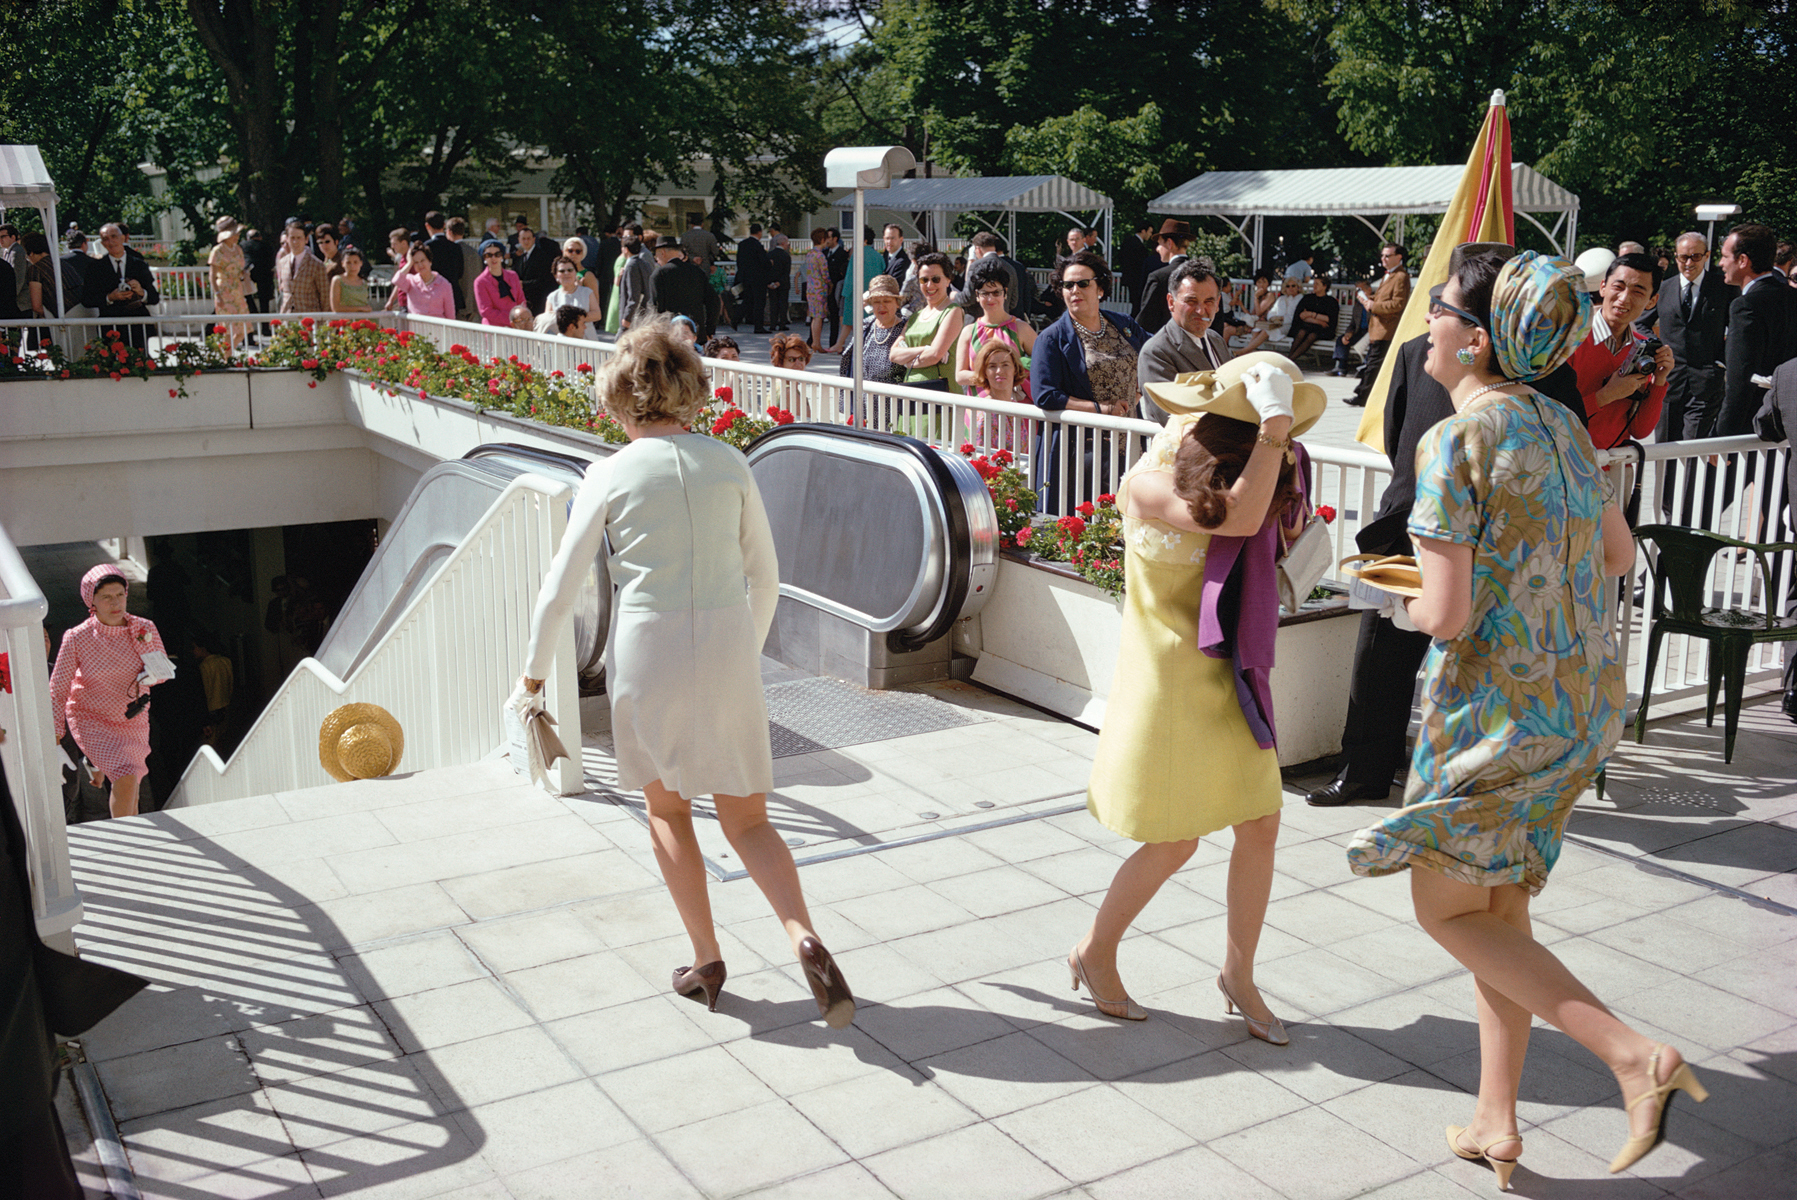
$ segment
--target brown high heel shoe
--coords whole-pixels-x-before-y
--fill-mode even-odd
[[[1467,1151],[1459,1141],[1459,1135],[1465,1131],[1465,1127],[1448,1125],[1444,1128],[1452,1152],[1460,1158],[1469,1161],[1483,1161],[1492,1166],[1500,1191],[1509,1191],[1509,1180],[1520,1156],[1520,1148],[1515,1158],[1501,1159],[1490,1156],[1487,1152],[1491,1146],[1514,1140],[1520,1146],[1523,1140],[1518,1132],[1507,1133],[1488,1140],[1475,1151]]]
[[[1068,964],[1072,977],[1072,990],[1077,992],[1083,982],[1088,994],[1102,1014],[1114,1018],[1135,1021],[1146,1021],[1148,1012],[1133,1001],[1126,993],[1121,1000],[1108,1000],[1099,997],[1087,978],[1077,945],[1070,954]]]
[[[1664,1139],[1667,1118],[1673,1093],[1679,1090],[1687,1091],[1698,1103],[1706,1101],[1709,1094],[1686,1062],[1681,1061],[1664,1083],[1659,1082],[1658,1076],[1662,1052],[1670,1048],[1658,1043],[1650,1056],[1647,1073],[1650,1086],[1625,1104],[1625,1112],[1650,1099],[1657,1101],[1660,1105],[1653,1133],[1630,1137],[1609,1166],[1610,1173],[1618,1173],[1641,1159]]]
[[[814,937],[808,936],[800,942],[799,955],[806,979],[810,985],[824,1021],[832,1029],[846,1028],[854,1019],[855,1001],[839,968],[827,949]]]
[[[727,974],[724,962],[719,960],[700,966],[685,967],[675,969],[672,976],[672,992],[681,995],[689,995],[700,991],[704,992],[709,1012],[714,1012]]]
[[[1275,1046],[1288,1046],[1290,1041],[1280,1020],[1275,1016],[1268,1021],[1259,1021],[1248,1016],[1233,999],[1224,982],[1220,973],[1216,982],[1226,1001],[1226,1015],[1240,1012],[1252,1036]]]

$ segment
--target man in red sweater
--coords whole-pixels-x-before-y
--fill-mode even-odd
[[[1651,371],[1621,373],[1637,342],[1646,338],[1632,326],[1658,292],[1657,262],[1643,253],[1619,255],[1608,267],[1594,308],[1591,332],[1571,357],[1585,414],[1585,424],[1597,449],[1611,449],[1626,440],[1649,438],[1658,423],[1667,390],[1667,381],[1675,363],[1673,349],[1662,344],[1651,358]]]

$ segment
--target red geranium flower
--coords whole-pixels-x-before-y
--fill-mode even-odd
[[[714,397],[719,400],[727,404],[733,403],[733,389],[728,386],[720,386],[714,390]]]
[[[1020,546],[1025,545],[1030,539],[1033,533],[1033,527],[1027,526],[1018,531],[1015,536],[1016,543]]]
[[[971,456],[975,453],[976,449],[975,445],[970,442],[962,444],[959,448],[960,454]]]
[[[580,363],[576,365],[576,370],[581,373],[590,373],[593,371],[593,367],[587,363]]]
[[[1326,523],[1331,523],[1336,519],[1337,511],[1333,507],[1326,505],[1318,505],[1315,511]]]
[[[1081,517],[1071,514],[1058,519],[1057,526],[1066,531],[1076,538],[1083,536],[1086,527],[1085,522]]]
[[[1097,497],[1098,504],[1114,504],[1116,498],[1114,494],[1105,493]]]
[[[226,333],[226,329],[224,325],[220,324],[213,327],[213,332],[215,335],[222,336]]]
[[[1076,512],[1085,517],[1091,517],[1095,511],[1095,507],[1093,503],[1089,501],[1082,503],[1076,507]]]

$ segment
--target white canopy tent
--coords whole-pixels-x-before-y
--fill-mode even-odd
[[[1105,195],[1065,177],[1053,175],[958,178],[898,178],[878,198],[877,209],[896,214],[928,214],[930,229],[918,228],[919,233],[939,242],[962,213],[970,213],[994,232],[1005,233],[1010,253],[1016,250],[1016,214],[1021,213],[1055,213],[1082,227],[1098,227],[1105,246],[1111,245],[1113,202]],[[1008,219],[1008,229],[1001,230],[984,216],[989,213],[1003,213]]]
[[[1205,172],[1151,201],[1150,212],[1182,216],[1205,215],[1225,218],[1247,244],[1255,264],[1261,263],[1264,217],[1354,217],[1382,238],[1401,240],[1405,214],[1445,213],[1466,170],[1464,164],[1427,166],[1328,168],[1269,171]],[[1531,222],[1570,258],[1573,254],[1580,198],[1525,164],[1512,164],[1514,214]],[[1551,230],[1536,214],[1556,214]],[[1383,217],[1379,226],[1367,218]]]
[[[32,208],[38,211],[54,258],[57,245],[57,194],[38,147],[34,145],[0,144],[0,220],[8,208]],[[67,306],[62,286],[61,269],[52,272],[56,293],[58,314],[66,314]]]

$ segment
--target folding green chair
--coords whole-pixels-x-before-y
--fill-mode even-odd
[[[1706,579],[1713,556],[1724,549],[1744,549],[1755,554],[1770,610],[1778,605],[1767,555],[1797,549],[1797,543],[1755,544],[1684,526],[1649,524],[1634,530],[1637,540],[1651,544],[1650,567],[1654,577],[1652,611],[1642,697],[1635,721],[1636,742],[1643,742],[1654,673],[1662,639],[1670,632],[1703,639],[1710,644],[1706,725],[1713,726],[1719,683],[1725,687],[1725,762],[1732,761],[1748,656],[1754,644],[1797,640],[1797,617],[1755,613],[1743,609],[1710,607],[1705,604]],[[1670,594],[1670,613],[1661,613],[1662,595]]]

